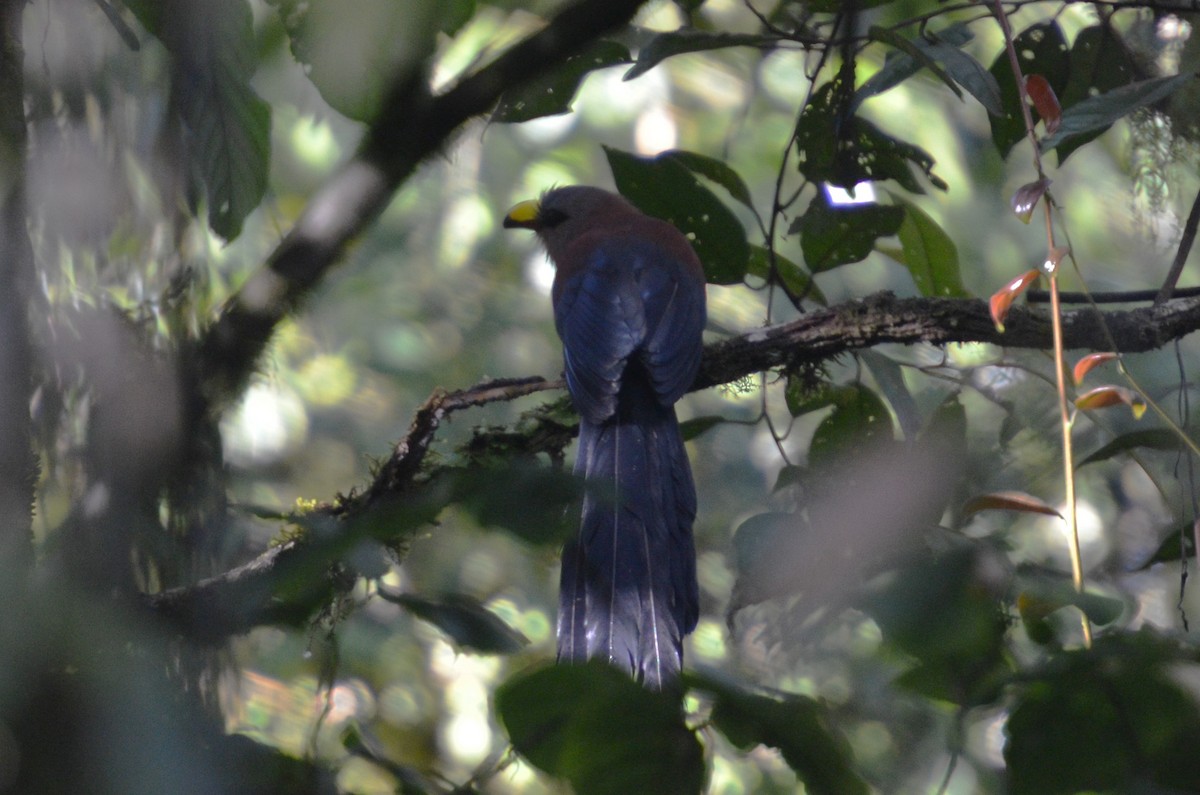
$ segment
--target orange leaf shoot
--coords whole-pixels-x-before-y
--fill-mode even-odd
[[[1109,407],[1122,404],[1128,405],[1136,419],[1140,419],[1146,411],[1146,404],[1137,393],[1127,388],[1109,385],[1094,388],[1076,398],[1075,403],[1076,407],[1081,410],[1089,410]]]
[[[989,303],[991,315],[998,332],[1004,333],[1004,321],[1013,302],[1041,273],[1037,270],[1030,270],[1011,281],[991,296]]]
[[[1078,361],[1074,367],[1073,372],[1073,380],[1076,385],[1080,384],[1088,372],[1100,365],[1113,360],[1117,359],[1117,354],[1112,352],[1097,352],[1085,356]]]
[[[1025,77],[1025,89],[1043,122],[1046,134],[1051,135],[1059,128],[1062,117],[1062,109],[1053,89],[1043,76],[1036,74],[1032,74]]]
[[[1062,517],[1060,512],[1040,499],[1027,493],[1016,491],[1001,491],[978,495],[969,499],[964,505],[962,511],[965,518],[985,510],[1006,510]]]

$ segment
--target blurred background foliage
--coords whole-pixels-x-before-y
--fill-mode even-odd
[[[952,792],[1199,791],[1195,598],[1179,548],[1196,515],[1192,462],[1169,437],[1125,437],[1152,424],[1115,408],[1081,417],[1074,428],[1080,457],[1115,439],[1128,441],[1078,471],[1088,595],[1071,592],[1062,520],[1033,512],[962,512],[969,496],[1011,489],[1061,501],[1052,363],[1045,354],[978,345],[879,347],[796,372],[755,376],[687,396],[682,418],[718,418],[688,443],[701,502],[696,528],[703,617],[687,644],[687,698],[646,693],[603,667],[551,667],[560,510],[570,484],[506,479],[501,500],[471,480],[393,556],[362,548],[349,557],[353,584],[299,626],[261,626],[215,650],[191,651],[117,603],[98,609],[54,565],[86,509],[105,410],[143,429],[152,467],[156,407],[174,396],[153,373],[126,366],[130,348],[170,355],[200,336],[223,303],[264,263],[311,199],[355,152],[396,74],[418,69],[438,92],[542,25],[561,3],[458,0],[40,1],[23,10],[29,228],[36,263],[34,428],[41,465],[33,530],[54,585],[9,604],[0,677],[0,790],[126,792],[256,791],[443,792],[598,792]],[[905,296],[985,296],[1046,258],[1042,234],[1013,215],[1008,197],[1033,178],[1029,142],[1010,129],[1017,101],[999,27],[984,5],[882,2],[653,1],[625,28],[534,83],[508,92],[492,116],[467,124],[400,189],[377,220],[279,328],[251,381],[219,419],[214,502],[198,507],[178,491],[124,517],[140,590],[152,592],[227,570],[306,527],[302,514],[368,484],[429,394],[485,380],[560,372],[548,295],[552,272],[530,238],[500,234],[505,208],[560,183],[604,184],[689,229],[709,271],[710,342],[886,289]],[[1157,287],[1197,189],[1194,81],[1178,81],[1153,108],[1100,109],[1118,122],[1051,170],[1074,256],[1092,290]],[[1065,107],[1128,84],[1195,70],[1194,15],[1150,3],[1006,3],[1026,64],[1055,84]],[[1186,415],[1197,343],[1191,339],[1125,361],[1152,396]],[[524,413],[555,399],[542,393],[461,412],[439,429],[433,460],[454,465],[478,427],[518,427]],[[1079,610],[1099,627],[1095,649],[1081,649]],[[837,134],[859,145],[855,158],[839,154]],[[165,541],[175,523],[205,531]]]

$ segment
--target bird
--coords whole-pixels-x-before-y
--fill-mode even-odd
[[[706,288],[703,267],[685,236],[669,222],[642,213],[620,195],[591,186],[562,186],[514,206],[504,218],[503,227],[534,230],[556,270],[551,293],[555,327],[562,342],[566,385],[580,419],[575,473],[586,481],[578,533],[564,545],[556,632],[558,662],[603,658],[651,689],[661,690],[677,682],[683,663],[683,638],[695,628],[700,613],[693,528],[697,508],[696,489],[674,406],[696,379],[702,355],[702,334],[706,321]]]

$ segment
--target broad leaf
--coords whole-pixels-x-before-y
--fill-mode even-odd
[[[991,701],[1008,670],[1003,651],[1006,621],[997,595],[979,577],[981,565],[973,550],[962,547],[935,557],[923,551],[891,577],[882,579],[860,606],[877,623],[886,643],[917,660],[917,667],[896,681],[899,685],[931,697],[967,706]]]
[[[856,90],[852,104],[855,109],[866,99],[885,92],[898,85],[920,71],[924,64],[924,58],[915,57],[902,51],[888,52],[881,69],[869,78]],[[920,38],[912,40],[910,44],[935,61],[945,61],[944,54],[939,48],[944,47],[962,53],[956,48],[973,39],[973,34],[965,25],[955,24],[934,34],[930,40]]]
[[[873,25],[868,31],[868,35],[871,39],[885,43],[908,55],[917,64],[921,67],[927,68],[958,96],[961,100],[962,94],[959,88],[949,76],[920,45],[905,38],[892,30]]]
[[[858,358],[867,366],[884,396],[898,419],[903,438],[908,439],[915,439],[921,426],[921,417],[915,401],[905,381],[902,367],[894,360],[876,350],[868,349],[857,353]]]
[[[172,97],[189,134],[187,152],[192,172],[199,175],[207,197],[209,225],[215,233],[229,241],[239,236],[246,216],[258,206],[266,189],[270,155],[270,107],[259,98],[249,83],[258,64],[251,9],[245,0],[212,0],[202,11],[183,5],[163,6],[146,2],[132,2],[129,7],[148,30],[162,41],[172,56]]]
[[[696,417],[680,423],[680,433],[684,441],[689,441],[698,437],[714,427],[725,422],[725,418],[719,415],[705,415],[707,416]]]
[[[894,439],[894,428],[891,415],[882,399],[864,385],[857,383],[835,393],[833,400],[834,409],[815,429],[809,448],[809,466],[817,470],[832,467],[844,460],[847,454],[857,453],[870,448],[878,442]]]
[[[1095,94],[1102,94],[1132,82],[1139,72],[1127,47],[1118,34],[1107,24],[1098,24],[1085,29],[1077,35],[1071,50],[1071,62],[1070,77],[1066,87],[1060,97],[1063,107],[1068,109]],[[1082,133],[1063,142],[1056,149],[1060,165],[1075,150],[1101,134],[1104,128],[1087,133]]]
[[[807,265],[811,272],[818,273],[846,264],[861,261],[874,250],[876,239],[896,234],[905,219],[905,210],[900,207],[874,204],[832,206],[821,191],[810,204],[804,215],[796,220],[789,231],[800,233],[802,250]]]
[[[800,265],[776,252],[774,256],[774,280],[782,284],[790,296],[810,300],[822,306],[827,306],[827,300],[809,273]],[[750,257],[748,267],[748,273],[770,282],[772,278],[771,266],[772,262],[771,253],[764,247],[751,244],[750,249]]]
[[[664,156],[646,158],[605,146],[605,151],[618,191],[644,212],[669,221],[688,237],[703,265],[709,282],[717,284],[739,283],[746,275],[750,251],[744,228],[733,213],[707,188],[699,183],[692,171],[669,153]]]
[[[484,654],[510,654],[519,651],[528,644],[528,639],[512,628],[498,616],[471,597],[459,594],[452,594],[441,600],[434,600],[412,594],[392,594],[381,589],[380,597],[400,606],[415,616],[438,627],[459,647]]]
[[[870,788],[853,770],[851,749],[848,742],[834,728],[824,705],[808,697],[797,695],[761,695],[716,678],[688,674],[686,684],[713,696],[712,723],[733,745],[748,753],[760,745],[776,748],[805,785],[805,792],[815,795],[866,795]]]
[[[1194,662],[1179,654],[1177,641],[1159,640],[1146,631],[1137,634],[1117,633],[1097,639],[1093,649],[1057,653],[1039,672],[1025,676],[1013,695],[1011,711],[1005,729],[1004,757],[1007,763],[1006,790],[1014,795],[1088,792],[1178,792],[1191,790],[1200,778],[1200,757],[1194,750],[1200,743],[1200,711],[1194,698],[1181,684],[1177,674],[1194,672]]]
[[[495,691],[496,711],[516,750],[539,769],[569,781],[578,795],[626,795],[630,793],[653,792],[668,795],[691,795],[702,791],[705,778],[703,750],[694,732],[686,727],[678,695],[667,692],[651,692],[608,664],[595,660],[582,664],[554,665],[512,677]]]
[[[737,578],[729,609],[731,613],[743,608],[766,600],[788,595],[804,587],[794,575],[794,571],[778,566],[784,551],[793,550],[809,531],[808,519],[799,514],[771,512],[753,515],[739,525],[733,537]]]
[[[464,7],[464,0],[441,3],[414,3],[399,5],[393,0],[354,0],[353,4],[339,0],[269,0],[278,10],[280,20],[289,37],[292,53],[323,98],[337,111],[356,121],[370,121],[380,111],[387,88],[397,75],[414,69],[434,52],[438,30],[448,31],[462,24],[470,9]]]
[[[622,44],[612,41],[601,40],[573,56],[557,68],[512,90],[505,92],[490,119],[497,122],[522,122],[541,117],[563,114],[569,112],[579,88],[585,77],[592,71],[630,62],[631,58],[628,49]]]
[[[897,233],[901,243],[903,258],[901,262],[910,272],[917,287],[923,295],[934,297],[967,297],[967,292],[961,281],[956,245],[932,217],[915,204],[904,199],[895,193],[889,192],[894,202],[905,210],[905,217]]]
[[[682,150],[673,150],[659,155],[660,158],[678,162],[693,172],[708,179],[726,189],[734,199],[753,211],[753,201],[748,187],[737,171],[723,161],[693,152]]]
[[[1076,465],[1077,469],[1089,464],[1110,459],[1120,454],[1141,449],[1175,451],[1181,448],[1182,442],[1173,430],[1165,428],[1155,428],[1129,432],[1115,438],[1085,458]]]
[[[1176,526],[1167,533],[1160,544],[1152,555],[1135,569],[1140,570],[1148,568],[1158,563],[1177,562],[1185,558],[1194,559],[1196,554],[1195,543],[1197,528],[1196,523],[1191,522]]]
[[[1062,96],[1066,87],[1070,69],[1069,53],[1063,33],[1056,21],[1034,24],[1014,38],[1014,44],[1022,74],[1040,74],[1057,95]],[[1006,157],[1014,146],[1027,136],[1018,90],[1006,50],[1002,47],[989,71],[1000,88],[1003,114],[989,117],[993,141],[1002,157]]]
[[[850,190],[860,182],[894,180],[911,193],[923,193],[924,189],[913,173],[912,168],[920,169],[935,187],[945,190],[947,185],[932,172],[935,160],[922,148],[901,141],[885,133],[872,123],[849,113],[842,93],[846,88],[840,76],[820,87],[801,113],[796,129],[796,142],[798,157],[798,170],[810,181],[817,184],[828,183]]]
[[[574,520],[566,509],[582,497],[583,483],[568,472],[515,459],[492,466],[476,466],[457,472],[453,484],[453,499],[473,515],[481,526],[503,528],[525,541],[535,544],[560,544],[574,527]]]
[[[1061,125],[1056,133],[1042,140],[1041,147],[1043,151],[1052,149],[1074,136],[1105,128],[1136,110],[1163,100],[1195,78],[1190,72],[1169,77],[1150,79],[1126,85],[1103,94],[1085,99],[1063,112]]]

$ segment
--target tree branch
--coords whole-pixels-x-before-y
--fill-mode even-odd
[[[26,165],[27,139],[23,76],[24,54],[21,40],[24,3],[0,3],[0,557],[5,567],[4,581],[25,573],[33,558],[32,535],[32,510],[38,465],[33,453],[30,408],[32,385],[32,358],[29,325],[29,301],[33,285],[33,256],[27,229]]]
[[[337,564],[366,539],[394,546],[405,543],[413,532],[434,519],[449,497],[438,476],[451,468],[429,469],[425,460],[442,421],[452,412],[562,387],[564,382],[530,378],[486,382],[465,390],[434,393],[416,413],[409,430],[366,488],[297,519],[309,531],[305,536],[274,547],[242,566],[194,585],[144,597],[147,606],[193,640],[212,643],[262,624],[301,622],[328,601],[333,591],[349,589],[355,579]],[[1047,313],[1018,306],[1009,313],[1004,334],[996,332],[985,302],[975,299],[898,298],[889,293],[880,293],[707,346],[694,391],[732,381],[765,370],[815,363],[846,353],[886,343],[984,342],[1012,348],[1048,349],[1052,335]],[[1100,313],[1090,309],[1069,313],[1064,318],[1064,346],[1075,349],[1108,350],[1106,327],[1122,353],[1150,351],[1200,328],[1200,298],[1187,298],[1129,311]],[[575,431],[544,417],[522,449],[525,453],[546,452],[557,458]]]
[[[626,23],[645,0],[582,0],[562,10],[551,22],[442,95],[432,96],[425,73],[420,68],[400,76],[392,86],[380,116],[368,130],[359,152],[313,197],[289,233],[265,263],[228,302],[199,345],[197,366],[200,379],[210,402],[218,405],[240,391],[277,324],[340,257],[349,242],[373,222],[396,190],[424,159],[437,152],[459,126],[492,107],[504,92],[561,63],[590,42]]]

